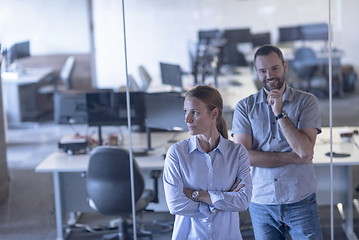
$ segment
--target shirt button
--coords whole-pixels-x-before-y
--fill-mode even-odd
[[[277,177],[276,179],[275,177],[274,181],[278,181]]]
[[[275,136],[272,138],[275,139]]]
[[[275,125],[275,122],[271,123],[274,125]]]

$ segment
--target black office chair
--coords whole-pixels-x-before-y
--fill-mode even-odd
[[[93,149],[90,155],[90,160],[87,173],[86,182],[90,206],[102,214],[112,216],[119,216],[119,228],[118,233],[103,236],[104,239],[131,239],[131,235],[128,230],[130,229],[127,220],[132,212],[130,170],[130,155],[126,150],[118,148],[106,146],[102,146]],[[140,169],[134,158],[133,163],[135,196],[136,212],[144,210],[148,204],[156,198],[156,193],[151,190],[144,190],[145,183]],[[144,235],[153,239],[150,233],[142,233],[139,230],[139,235]]]
[[[303,90],[307,90],[307,91],[311,90],[311,80],[312,78],[315,74],[318,69],[319,65],[316,55],[313,49],[312,49],[308,47],[301,47],[296,50],[294,54],[294,58],[292,64],[293,69],[299,79],[303,80],[307,82],[307,86],[303,87]]]

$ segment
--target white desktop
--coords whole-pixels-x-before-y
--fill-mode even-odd
[[[57,239],[64,239],[63,225],[65,213],[72,212],[84,212],[93,211],[88,205],[86,198],[85,175],[87,168],[89,159],[87,154],[70,156],[60,151],[51,154],[35,168],[36,172],[53,173],[56,213],[57,235]],[[359,164],[359,148],[355,145],[354,141],[343,141],[340,137],[340,132],[342,128],[337,127],[333,129],[332,151],[338,153],[345,153],[351,155],[347,157],[332,158],[332,162],[334,179],[333,185],[334,199],[333,203],[336,204],[340,203],[342,207],[339,209],[343,215],[344,222],[343,227],[346,234],[349,239],[354,239],[353,224],[353,198],[352,167]],[[314,163],[317,176],[318,184],[317,200],[319,205],[330,205],[330,193],[331,183],[329,174],[331,165],[331,157],[326,155],[330,150],[330,128],[323,128],[323,132],[318,136],[313,163]],[[154,150],[149,152],[148,156],[135,157],[144,174],[146,182],[146,187],[151,188],[153,183],[150,177],[151,170],[162,170],[164,165],[164,154],[173,141],[178,141],[189,137],[189,133],[157,132],[152,134]],[[159,204],[150,204],[148,208],[157,211],[168,211],[165,200],[162,181],[159,181]],[[132,136],[135,147],[146,146],[146,138],[144,133],[134,133]],[[127,147],[125,142],[123,147]]]
[[[37,106],[36,100],[37,90],[38,86],[37,85],[40,81],[50,75],[54,71],[50,68],[28,68],[24,69],[20,69],[16,71],[12,72],[1,72],[3,91],[4,110],[7,117],[7,122],[9,126],[14,125],[16,126],[22,123],[26,113],[31,114],[36,114]]]

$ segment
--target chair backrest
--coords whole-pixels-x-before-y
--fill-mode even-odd
[[[128,76],[130,87],[130,91],[141,91],[141,89],[136,81],[133,76],[129,74]]]
[[[308,61],[314,60],[316,59],[316,55],[313,49],[308,47],[300,47],[302,48],[298,48],[295,52],[295,60]]]
[[[131,195],[130,167],[129,154],[126,150],[118,148],[106,146],[101,146],[92,150],[89,163],[86,180],[87,190],[89,197],[95,205],[97,210],[104,215],[118,215],[131,213],[132,206]],[[137,202],[144,190],[145,182],[139,167],[134,159],[132,159],[133,163],[135,196],[135,201]]]
[[[296,50],[294,55],[293,66],[297,73],[300,78],[309,78],[313,76],[316,71],[318,67],[318,63],[317,59],[316,54],[313,49],[312,49],[308,47],[301,47]]]
[[[73,56],[69,56],[66,60],[61,70],[60,74],[60,78],[62,82],[66,87],[67,89],[71,89],[73,88],[72,83],[72,75],[74,70],[75,62],[75,57]]]
[[[147,88],[148,90],[150,84],[152,81],[152,79],[148,72],[143,65],[140,65],[138,69],[139,71],[140,78],[142,83],[142,91],[147,91]]]

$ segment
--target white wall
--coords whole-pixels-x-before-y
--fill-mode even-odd
[[[271,30],[273,43],[277,40],[277,27],[301,23],[322,22],[328,21],[328,0],[303,0],[299,2],[294,0],[249,0],[245,1],[235,0],[136,0],[125,0],[128,61],[129,73],[139,78],[137,69],[140,64],[144,65],[155,80],[159,82],[159,61],[171,62],[180,64],[185,70],[189,68],[187,48],[190,41],[196,41],[198,29],[250,27],[253,33]],[[9,45],[15,42],[30,39],[32,54],[72,53],[81,53],[90,51],[87,11],[87,0],[0,0],[1,11],[0,18],[0,43]],[[93,0],[95,28],[97,75],[100,87],[112,87],[116,88],[125,83],[124,51],[122,30],[122,9],[120,0]],[[359,35],[355,29],[355,23],[359,21],[355,11],[359,8],[359,1],[353,0],[335,0],[332,5],[333,9],[332,13],[334,32],[334,46],[344,50],[344,62],[354,64],[359,71],[359,60],[356,56],[358,50]]]
[[[121,85],[126,85],[125,62],[123,32],[122,11],[121,2],[117,0],[93,0],[95,37],[96,51],[96,62],[97,80],[98,82],[97,87],[104,88],[117,88]]]
[[[90,51],[89,42],[89,36],[87,15],[86,0],[19,0],[0,0],[0,42],[6,46],[10,47],[13,43],[25,40],[31,40],[30,48],[32,55],[39,55],[57,53],[87,53]]]
[[[198,29],[207,29],[220,28],[218,29],[249,27],[253,33],[268,31],[272,32],[272,42],[276,43],[278,36],[278,27],[305,23],[328,22],[329,10],[328,0],[302,0],[298,5],[298,1],[290,0],[283,1],[277,0],[250,0],[246,1],[232,0],[221,1],[217,0],[175,0],[171,1],[165,0],[132,0],[125,2],[128,60],[129,73],[134,75],[137,80],[139,77],[137,68],[141,63],[145,66],[156,81],[160,81],[159,72],[159,61],[178,63],[185,69],[189,70],[188,55],[188,43],[196,41]],[[97,62],[100,66],[111,65],[112,60],[118,64],[116,69],[103,68],[98,74],[98,80],[124,84],[125,76],[120,74],[122,66],[118,60],[118,54],[123,54],[123,49],[121,37],[113,31],[121,31],[121,25],[120,16],[112,17],[115,21],[98,24],[97,28],[102,36],[97,38]],[[350,30],[353,25],[344,23],[353,22],[353,18],[357,18],[354,12],[347,17],[347,9],[359,9],[357,1],[353,0],[343,3],[338,0],[333,5],[334,10],[332,14],[333,20],[334,39],[333,46],[343,49],[345,53],[344,60],[359,66],[359,61],[352,53],[352,47],[348,48],[344,43],[351,45],[359,41],[359,34]],[[101,5],[101,12],[107,16],[96,15],[95,22],[100,23],[102,17],[110,19],[109,15],[120,13],[120,1],[110,1],[96,0],[97,4],[95,9]],[[118,46],[107,44],[112,38],[116,38]],[[324,42],[317,42],[316,45],[322,47],[326,46]],[[108,55],[102,55],[101,51],[107,51]],[[121,77],[110,76],[112,72]],[[346,37],[338,37],[338,33]],[[110,50],[116,55],[112,57]],[[112,36],[109,41],[108,36]]]

